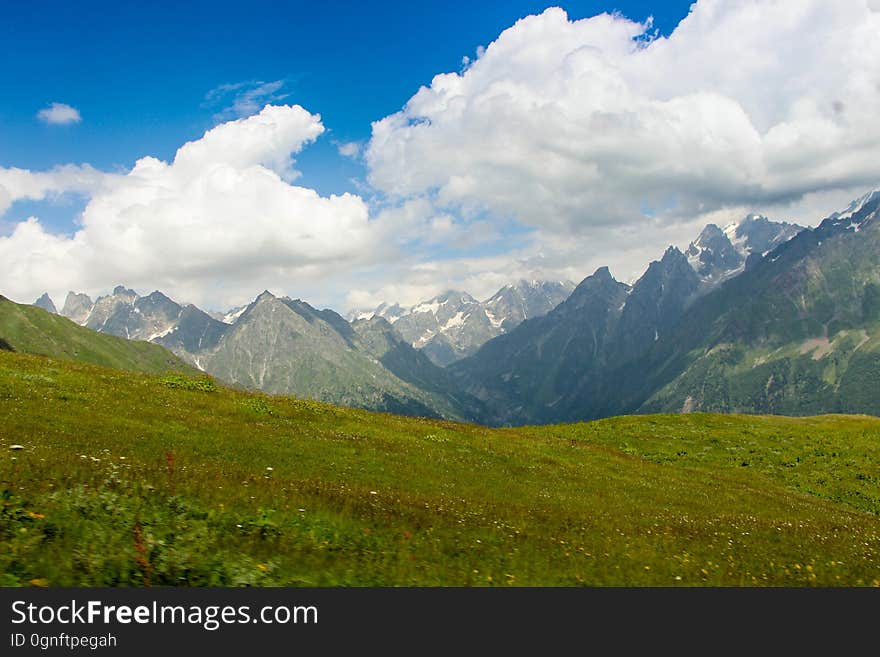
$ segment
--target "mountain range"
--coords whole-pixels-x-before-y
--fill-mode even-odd
[[[450,291],[409,308],[392,303],[344,318],[331,310],[318,310],[304,302],[263,292],[251,304],[212,315],[190,305],[180,305],[158,291],[143,297],[122,286],[93,302],[86,295],[69,293],[60,314],[96,331],[162,345],[190,364],[233,385],[406,414],[469,420],[496,425],[558,422],[632,413],[706,411],[797,414],[828,412],[880,412],[880,272],[877,216],[880,192],[872,192],[810,229],[752,214],[724,228],[709,224],[684,251],[671,246],[631,285],[616,280],[603,266],[575,287],[565,282],[519,281],[481,302],[463,292]],[[35,304],[52,313],[55,304],[45,294]]]
[[[93,301],[85,294],[69,292],[60,314],[94,331],[162,345],[188,363],[233,385],[275,393],[289,393],[339,404],[407,414],[470,420],[479,419],[484,413],[480,402],[458,389],[451,375],[431,360],[447,346],[452,358],[475,350],[486,341],[527,318],[546,311],[565,297],[571,284],[523,282],[505,287],[481,304],[465,293],[449,293],[420,305],[433,308],[429,313],[417,307],[391,316],[395,327],[379,312],[366,314],[350,322],[331,310],[317,310],[304,302],[263,292],[251,303],[223,313],[208,313],[191,304],[180,305],[158,290],[143,296],[121,285]],[[412,343],[420,325],[428,326],[435,339],[418,340]],[[34,305],[55,313],[55,305],[46,293]]]
[[[436,365],[445,366],[473,353],[489,340],[512,329],[526,319],[544,315],[566,299],[575,286],[571,281],[521,281],[505,286],[481,303],[465,292],[452,290],[410,307],[403,308],[398,304],[382,304],[372,311],[350,313],[349,320],[382,317],[394,326],[398,333],[413,346],[422,350]]]
[[[734,257],[729,246],[740,231],[707,229],[686,253],[670,247],[631,288],[614,280],[604,267],[583,281],[567,300],[544,318],[526,321],[511,332],[484,345],[476,354],[451,366],[462,387],[487,403],[489,415],[483,420],[496,425],[568,421],[631,413],[705,411],[798,414],[833,412],[880,413],[880,279],[878,210],[880,191],[854,202],[846,212],[832,214],[816,228],[797,230],[781,223],[774,228],[781,234],[795,232],[789,239],[758,239],[752,252]],[[767,228],[762,219],[747,223]]]
[[[109,294],[92,301],[87,295],[70,292],[60,314],[91,330],[137,341],[146,341],[165,347],[187,363],[230,384],[271,393],[287,393],[341,404],[404,414],[455,419],[473,419],[481,416],[481,404],[465,393],[458,392],[447,372],[433,364],[426,356],[401,338],[383,318],[348,322],[331,310],[316,310],[307,303],[263,292],[252,303],[216,318],[191,304],[181,305],[157,290],[145,296],[119,285]],[[41,307],[51,311],[46,302],[48,296],[41,297]]]

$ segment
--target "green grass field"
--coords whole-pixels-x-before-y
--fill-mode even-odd
[[[0,351],[0,585],[320,585],[880,585],[880,419],[862,417],[791,418],[702,415],[624,417],[585,424],[497,429],[348,410],[313,402],[234,391],[190,375],[137,374],[49,358]]]

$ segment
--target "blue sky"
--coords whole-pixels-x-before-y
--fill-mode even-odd
[[[0,166],[41,170],[65,163],[88,163],[100,169],[128,169],[141,156],[152,155],[168,161],[182,143],[196,138],[217,122],[216,116],[231,99],[231,94],[208,104],[206,94],[220,86],[252,81],[283,81],[284,103],[296,103],[321,116],[328,131],[297,158],[302,176],[297,182],[326,194],[356,190],[350,179],[364,177],[361,164],[339,155],[333,141],[367,141],[371,122],[400,109],[410,96],[437,73],[460,70],[462,56],[474,56],[476,47],[487,44],[518,19],[558,4],[574,19],[613,10],[639,21],[653,15],[658,30],[669,32],[686,13],[691,2],[576,2],[546,3],[517,0],[486,2],[260,2],[162,2],[9,2],[0,25],[0,65],[3,71],[3,97],[0,103]],[[73,196],[52,203],[18,202],[6,219],[18,220],[38,211],[44,222],[62,231],[84,204]],[[46,125],[36,119],[36,112],[54,102],[63,102],[80,110],[82,122],[72,125]]]
[[[73,288],[96,295],[123,283],[144,293],[156,288],[216,310],[242,303],[264,288],[342,310],[390,302],[413,303],[452,287],[483,298],[516,278],[581,279],[606,264],[620,280],[632,281],[670,244],[685,248],[707,223],[727,224],[753,212],[810,226],[880,182],[880,82],[880,0],[819,0],[575,1],[552,4],[519,0],[472,2],[110,2],[6,2],[0,34],[0,293],[27,302],[46,290],[56,297]],[[189,142],[185,163],[174,161],[175,152]],[[341,155],[340,144],[356,144],[354,157]],[[293,177],[286,157],[293,152],[299,177]]]

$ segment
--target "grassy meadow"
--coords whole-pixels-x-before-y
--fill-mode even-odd
[[[394,416],[228,389],[191,373],[140,374],[69,361],[0,351],[0,584],[9,586],[282,585],[620,585],[643,586],[743,585],[880,585],[880,419],[854,416],[800,418],[694,415],[624,417],[583,424],[501,429]]]

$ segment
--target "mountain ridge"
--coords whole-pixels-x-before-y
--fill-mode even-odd
[[[816,228],[806,228],[753,214],[722,228],[710,223],[684,251],[672,245],[631,286],[615,280],[607,267],[601,267],[570,290],[561,282],[551,289],[565,293],[564,301],[541,313],[551,303],[545,294],[529,306],[522,290],[539,290],[548,283],[528,280],[506,286],[482,303],[465,292],[449,291],[409,308],[382,303],[374,312],[349,321],[330,309],[318,310],[303,301],[262,292],[250,304],[213,316],[191,305],[181,306],[157,290],[143,298],[122,285],[93,302],[85,295],[68,294],[62,312],[82,318],[86,326],[132,339],[146,339],[165,346],[187,362],[232,384],[374,409],[499,424],[520,424],[592,419],[617,414],[660,411],[815,412],[880,412],[880,406],[864,384],[880,370],[880,347],[880,291],[876,216],[880,192],[871,192],[823,220]],[[453,329],[469,326],[472,353],[461,358],[463,343]]]

